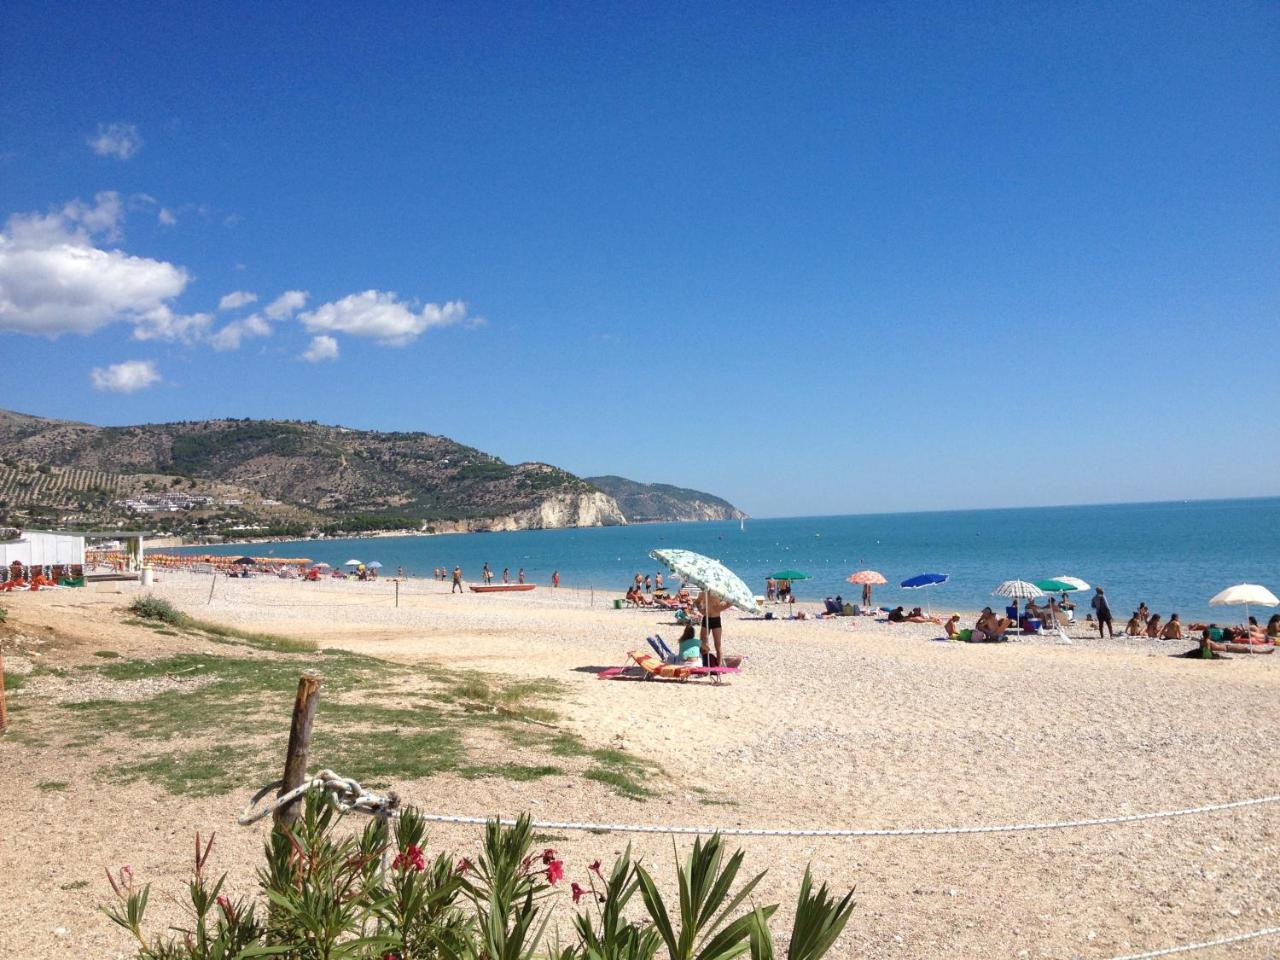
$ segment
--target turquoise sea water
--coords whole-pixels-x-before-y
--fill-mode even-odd
[[[1071,575],[1106,588],[1114,614],[1121,620],[1141,601],[1166,616],[1175,611],[1188,619],[1239,619],[1242,610],[1212,610],[1206,601],[1224,587],[1241,582],[1262,583],[1280,596],[1280,498],[748,520],[742,530],[737,522],[635,525],[623,527],[332,541],[306,541],[190,549],[182,552],[298,556],[339,565],[352,558],[384,563],[388,575],[402,565],[409,574],[430,576],[433,567],[460,564],[467,580],[477,579],[486,560],[499,576],[506,565],[514,576],[522,565],[530,582],[546,584],[558,568],[563,584],[621,592],[636,572],[657,572],[658,566],[646,556],[654,547],[681,547],[719,558],[762,594],[766,575],[783,567],[808,572],[814,579],[796,584],[798,598],[816,600],[838,593],[855,599],[859,589],[843,581],[853,570],[871,566],[891,582],[875,591],[877,603],[925,604],[924,591],[900,590],[896,583],[922,571],[948,573],[951,581],[928,591],[933,609],[976,609],[993,602],[991,592],[1002,580]]]

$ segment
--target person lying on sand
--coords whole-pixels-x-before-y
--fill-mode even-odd
[[[899,606],[889,612],[887,619],[889,623],[901,623],[906,621],[906,616],[903,606]]]
[[[920,607],[916,607],[908,614],[904,618],[905,622],[918,623],[941,623],[939,618],[927,616]]]
[[[1182,624],[1181,625],[1178,613],[1173,613],[1168,622],[1163,628],[1160,633],[1160,639],[1167,640],[1179,640],[1183,639]]]

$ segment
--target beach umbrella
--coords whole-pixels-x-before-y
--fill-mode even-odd
[[[1060,583],[1067,584],[1071,588],[1066,592],[1071,592],[1086,591],[1091,589],[1090,584],[1083,580],[1077,577],[1063,575],[1049,578]]]
[[[902,581],[900,587],[907,589],[920,589],[944,583],[949,579],[949,574],[931,573],[922,573]],[[931,608],[926,593],[926,607],[931,617]]]
[[[375,560],[371,562],[366,566],[370,569],[380,569],[384,566],[380,562]]]
[[[758,613],[759,607],[751,590],[739,577],[718,561],[691,551],[679,549],[652,550],[649,556],[665,565],[674,573],[704,590],[713,592],[732,605],[750,613]]]
[[[1002,583],[993,591],[993,595],[1015,599],[1015,608],[1017,599],[1030,599],[1044,596],[1045,592],[1033,583],[1021,580],[1010,580]]]
[[[1245,622],[1247,623],[1249,614],[1248,609],[1249,605],[1272,607],[1280,605],[1280,600],[1270,590],[1260,585],[1243,583],[1225,589],[1210,599],[1209,604],[1213,606],[1236,605],[1244,604],[1245,610]]]
[[[359,566],[363,563],[357,559],[350,559],[344,563],[344,566]]]
[[[865,603],[871,604],[872,590],[874,585],[884,584],[888,582],[879,572],[872,570],[861,570],[846,578],[848,582],[865,586]]]
[[[792,581],[811,579],[807,573],[794,570],[783,570],[769,575],[770,579]]]
[[[313,565],[316,569],[329,569],[332,567],[327,563],[321,562]]]
[[[1054,593],[1071,592],[1077,588],[1067,581],[1054,578],[1034,581],[1033,585],[1046,593]]]

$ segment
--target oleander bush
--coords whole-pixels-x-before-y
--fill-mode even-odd
[[[138,886],[128,866],[108,875],[114,896],[104,913],[137,940],[136,960],[232,960],[271,956],[299,960],[526,960],[540,955],[555,960],[732,960],[737,957],[774,960],[776,947],[769,923],[777,905],[756,906],[750,900],[764,873],[737,885],[745,855],[739,850],[728,856],[720,835],[697,841],[677,873],[677,898],[666,903],[647,868],[625,851],[606,873],[597,860],[582,871],[581,881],[567,879],[565,864],[552,849],[534,850],[532,826],[527,816],[508,828],[490,820],[476,860],[426,854],[425,822],[413,808],[406,808],[391,829],[382,819],[371,819],[358,834],[337,829],[344,815],[324,796],[311,795],[293,829],[271,832],[258,873],[260,896],[234,899],[223,892],[225,876],[212,880],[208,868],[213,842],[196,839],[193,877],[188,885],[187,923],[161,934],[144,930],[151,885]],[[837,900],[823,885],[816,890],[806,870],[785,955],[790,960],[817,960],[828,952],[847,924],[853,909],[852,892]],[[566,943],[548,932],[557,902],[575,911]]]

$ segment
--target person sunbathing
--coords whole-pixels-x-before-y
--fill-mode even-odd
[[[906,621],[906,615],[902,606],[899,606],[889,612],[887,619],[889,623],[901,623]]]
[[[1153,614],[1147,622],[1145,630],[1146,637],[1154,639],[1159,638],[1161,629],[1161,618],[1159,614]]]
[[[1181,625],[1178,613],[1173,613],[1169,620],[1160,632],[1160,639],[1165,640],[1179,640],[1183,639],[1182,623]]]
[[[1007,618],[997,618],[991,608],[987,607],[983,611],[975,626],[972,638],[975,642],[992,642],[1002,640],[1005,633],[1014,622]]]
[[[1280,614],[1275,614],[1269,619],[1266,631],[1266,637],[1273,643],[1280,644]]]
[[[905,616],[904,621],[914,623],[942,623],[938,618],[927,616],[920,607],[915,607],[910,613]]]
[[[1125,631],[1125,636],[1136,637],[1142,636],[1145,627],[1143,622],[1136,610],[1127,623]]]
[[[959,627],[960,615],[955,613],[944,623],[944,629],[947,636],[950,640],[958,639],[961,632]]]
[[[626,601],[636,606],[646,606],[648,603],[638,588],[633,586],[628,589],[625,598]]]
[[[1145,602],[1145,601],[1141,602],[1135,615],[1139,618],[1141,622],[1145,625],[1150,616],[1150,612]]]

